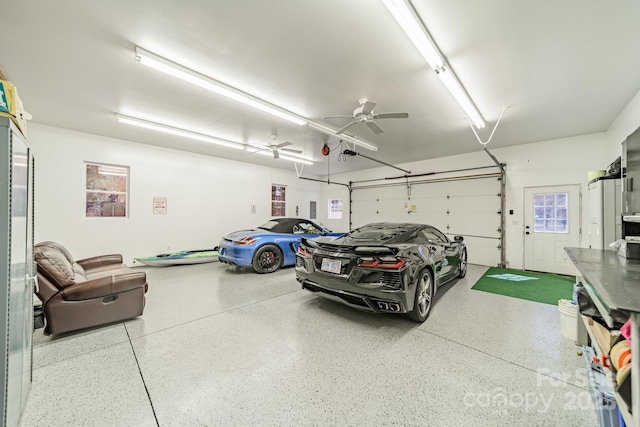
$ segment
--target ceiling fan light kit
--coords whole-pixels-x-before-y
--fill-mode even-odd
[[[447,63],[445,59],[409,0],[383,0],[384,4],[429,65],[437,74],[441,81],[473,123],[478,128],[485,128],[485,122],[481,114],[455,75],[452,69]]]

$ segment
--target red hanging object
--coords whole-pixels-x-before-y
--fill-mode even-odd
[[[330,147],[326,144],[324,144],[322,148],[321,152],[323,156],[328,156],[330,152]]]

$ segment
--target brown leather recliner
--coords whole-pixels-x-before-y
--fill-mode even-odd
[[[56,334],[133,318],[143,314],[145,303],[145,294],[148,288],[145,271],[137,271],[123,264],[121,255],[117,254],[98,256],[75,261],[69,251],[59,243],[49,241],[35,244],[34,257],[37,264],[38,286],[36,293],[42,302],[47,325],[45,332]]]

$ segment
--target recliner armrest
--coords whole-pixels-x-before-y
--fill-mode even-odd
[[[71,285],[63,289],[60,293],[64,300],[73,301],[78,301],[109,296],[141,287],[146,287],[146,272],[132,272],[106,276]]]
[[[123,263],[122,255],[118,254],[112,254],[108,255],[97,256],[75,261],[86,270],[90,270],[99,267],[108,265],[119,264]]]

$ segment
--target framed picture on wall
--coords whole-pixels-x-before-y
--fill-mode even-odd
[[[128,217],[128,212],[129,166],[113,165],[85,162],[85,217]]]

